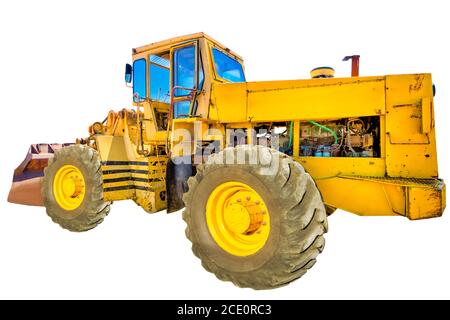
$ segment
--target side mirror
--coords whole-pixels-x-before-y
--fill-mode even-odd
[[[125,73],[125,82],[128,84],[132,82],[132,73],[133,69],[131,65],[130,64],[126,64]]]

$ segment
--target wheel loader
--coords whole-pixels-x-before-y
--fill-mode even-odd
[[[125,67],[125,82],[133,91],[133,108],[109,112],[105,120],[91,124],[88,135],[66,144],[36,144],[31,146],[25,160],[15,171],[9,201],[15,203],[43,206],[53,221],[69,231],[87,231],[101,223],[108,214],[113,201],[132,200],[150,214],[165,210],[170,214],[184,208],[183,217],[187,225],[186,234],[192,245],[192,249],[206,270],[215,274],[220,280],[229,281],[240,287],[267,289],[283,286],[299,278],[314,265],[325,244],[324,235],[328,230],[327,217],[338,208],[362,216],[401,216],[413,220],[442,216],[445,206],[445,183],[438,177],[433,96],[434,88],[430,74],[414,74],[359,77],[359,55],[344,58],[353,62],[351,77],[335,78],[332,67],[313,68],[310,79],[299,80],[246,82],[242,57],[205,34],[199,33],[171,39],[132,49],[132,63]]]

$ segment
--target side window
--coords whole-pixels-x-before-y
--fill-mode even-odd
[[[242,66],[239,62],[214,47],[212,50],[215,68],[217,75],[221,78],[227,80],[231,82],[244,82],[245,78]]]
[[[194,88],[195,74],[195,47],[193,45],[181,48],[175,51],[174,56],[174,86],[177,86],[190,89]],[[177,97],[185,96],[190,94],[189,90],[176,89],[174,92],[174,96]]]
[[[139,101],[136,96],[137,95],[139,96],[140,100],[147,98],[146,79],[146,60],[144,59],[140,59],[133,62],[133,98],[135,102],[139,102]]]
[[[150,55],[149,59],[150,65],[149,71],[150,73],[150,97],[152,101],[156,101],[168,103],[170,100],[169,85],[170,87],[170,61],[162,57],[155,55]]]
[[[192,102],[188,96],[193,92],[185,89],[200,89],[203,87],[204,75],[203,66],[200,58],[199,60],[198,73],[199,71],[198,78],[195,74],[196,66],[196,49],[194,45],[187,45],[189,46],[182,47],[173,51],[173,86],[176,87],[187,88],[183,89],[178,88],[174,90],[173,94],[175,99],[173,106],[173,112],[174,118],[180,118],[189,116],[190,109]],[[194,103],[193,112],[195,112],[197,102],[195,100]],[[195,83],[197,78],[198,85]]]
[[[175,102],[174,105],[174,118],[186,118],[189,116],[190,106],[190,101],[188,100],[181,100],[183,101]]]

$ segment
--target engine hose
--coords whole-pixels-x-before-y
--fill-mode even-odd
[[[291,121],[290,123],[289,136],[289,143],[288,148],[289,150],[292,146],[293,142],[293,123],[295,122]]]
[[[338,137],[336,133],[336,132],[329,128],[314,121],[310,120],[308,122],[329,132],[333,135],[335,140],[334,143],[334,144],[338,144]]]

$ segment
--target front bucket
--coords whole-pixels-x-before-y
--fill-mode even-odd
[[[42,180],[44,175],[43,170],[48,164],[48,160],[54,156],[55,151],[72,144],[67,143],[65,144],[35,144],[31,145],[25,158],[21,164],[15,169],[14,173],[12,186],[8,196],[8,202],[26,205],[43,206],[43,201],[41,193]]]

